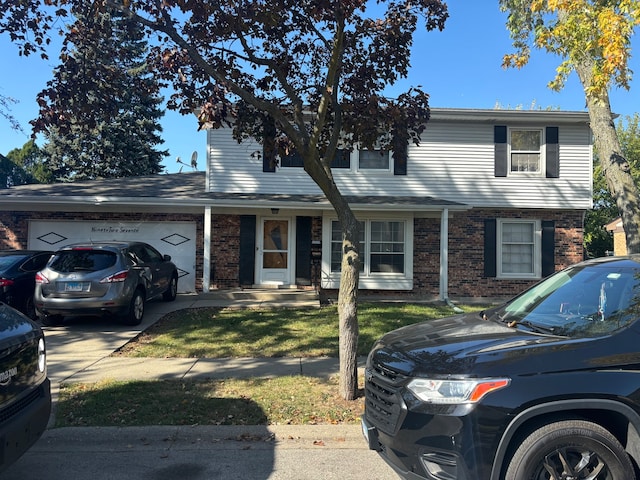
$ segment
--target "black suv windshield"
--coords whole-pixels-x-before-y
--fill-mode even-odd
[[[98,250],[65,250],[56,253],[49,266],[53,270],[62,273],[68,273],[76,271],[98,271],[106,269],[112,266],[116,263],[117,256],[113,252]]]
[[[487,312],[491,319],[504,322],[513,327],[520,327],[534,332],[575,337],[589,337],[603,335],[623,327],[636,319],[640,310],[640,264],[627,258],[619,261],[589,264],[573,267],[553,275],[517,297],[512,301],[492,312]]]

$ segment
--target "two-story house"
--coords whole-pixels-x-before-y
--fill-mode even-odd
[[[419,146],[409,145],[406,159],[395,159],[387,152],[357,150],[342,152],[332,165],[336,182],[360,221],[362,264],[359,289],[363,292],[415,295],[437,298],[504,297],[513,294],[541,278],[583,258],[583,216],[592,205],[592,147],[587,112],[435,109]],[[235,142],[227,128],[208,131],[207,171],[69,184],[21,186],[0,191],[0,231],[4,231],[1,248],[52,248],[76,240],[112,238],[143,238],[163,252],[171,254],[181,269],[180,291],[247,286],[319,286],[330,291],[339,287],[341,234],[334,210],[294,156],[283,158],[274,167],[256,141]]]

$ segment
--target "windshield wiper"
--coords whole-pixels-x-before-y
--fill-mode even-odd
[[[507,325],[512,328],[519,326],[517,325],[522,325],[528,328],[537,333],[542,333],[546,334],[557,335],[555,327],[547,327],[537,324],[531,322],[527,320],[517,321],[514,320],[508,323]]]

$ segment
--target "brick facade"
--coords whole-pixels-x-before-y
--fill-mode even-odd
[[[502,298],[510,296],[533,284],[534,280],[505,280],[484,277],[484,219],[507,218],[523,218],[553,220],[555,225],[555,263],[557,271],[583,259],[583,211],[569,211],[528,210],[524,212],[516,211],[499,211],[487,209],[475,209],[453,217],[449,222],[449,278],[448,292],[450,298]],[[203,215],[192,214],[126,213],[29,212],[0,212],[0,249],[27,248],[29,221],[33,219],[42,220],[69,220],[158,222],[165,221],[190,221],[196,223],[196,290],[202,291],[204,222]],[[222,289],[239,287],[240,215],[214,214],[212,218],[211,269],[211,287]],[[402,294],[435,297],[439,295],[440,245],[440,219],[420,218],[414,221],[414,290]],[[312,217],[312,240],[322,240],[322,217]],[[314,269],[314,284],[319,285],[319,269]],[[396,295],[400,292],[362,292],[366,294],[379,293]]]

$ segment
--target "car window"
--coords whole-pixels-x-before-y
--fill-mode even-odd
[[[48,253],[44,253],[42,254],[38,254],[34,256],[25,262],[20,268],[22,271],[29,272],[36,272],[44,268],[47,262],[52,255]]]
[[[162,261],[163,259],[162,255],[156,250],[153,248],[147,245],[142,245],[143,249],[145,252],[146,257],[148,262],[150,262],[157,263]]]
[[[633,267],[613,263],[593,266],[571,268],[552,276],[516,298],[511,302],[497,311],[497,317],[502,321],[513,326],[529,324],[547,329],[551,333],[575,337],[596,336],[612,332],[627,325],[636,319],[640,313],[640,266]]]
[[[4,256],[0,257],[0,272],[3,272],[8,269],[18,261],[25,257],[23,256],[25,255],[11,255],[7,256]]]
[[[49,266],[53,270],[62,273],[68,273],[76,271],[97,271],[106,269],[112,266],[116,263],[117,257],[115,253],[101,250],[67,250],[56,253]]]

